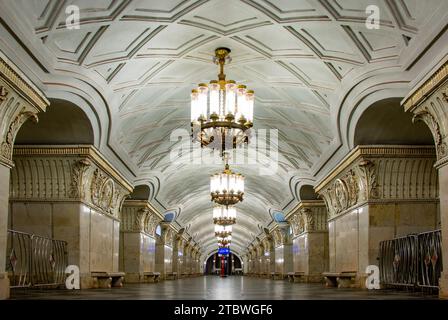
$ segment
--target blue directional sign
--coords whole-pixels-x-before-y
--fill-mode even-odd
[[[230,253],[230,248],[219,248],[218,250],[218,254],[225,255],[229,255]]]

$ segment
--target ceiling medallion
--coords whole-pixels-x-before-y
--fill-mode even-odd
[[[192,137],[194,141],[199,141],[202,147],[209,147],[216,150],[220,150],[223,156],[226,149],[231,149],[248,142],[250,134],[250,129],[253,125],[254,91],[248,90],[245,85],[238,85],[232,80],[226,80],[226,76],[224,73],[224,65],[230,61],[230,49],[221,47],[215,50],[214,62],[219,65],[220,71],[218,76],[218,80],[212,80],[209,85],[203,83],[199,84],[197,89],[192,90],[191,97],[191,115]]]

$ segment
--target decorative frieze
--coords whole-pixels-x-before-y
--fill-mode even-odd
[[[307,232],[316,232],[327,231],[327,210],[323,201],[315,200],[317,201],[312,200],[308,201],[301,201],[296,208],[291,211],[291,213],[286,216],[287,221],[289,222],[292,228],[294,237]]]
[[[332,219],[352,208],[368,201],[384,202],[397,201],[421,201],[436,200],[438,196],[438,177],[434,168],[435,160],[435,151],[433,147],[417,146],[358,146],[314,189],[323,198],[328,210],[328,219]]]
[[[14,166],[11,171],[10,194],[10,201],[81,201],[103,213],[118,219],[120,210],[124,200],[132,190],[132,186],[110,165],[103,165],[108,162],[91,146],[67,146],[59,147],[19,146],[14,149]]]
[[[404,102],[404,106],[405,110],[414,113],[413,121],[423,121],[429,128],[433,136],[437,152],[437,167],[444,165],[448,162],[448,134],[447,130],[448,126],[448,63],[445,63],[437,72],[420,87]]]
[[[150,205],[148,201],[134,200],[126,200],[123,205],[123,208],[121,212],[121,221],[120,228],[122,232],[138,232],[145,233],[151,236],[151,237],[155,237],[155,231],[157,227],[164,218]]]
[[[49,104],[48,100],[44,96],[40,91],[40,90],[33,85],[20,70],[16,67],[0,52],[0,80],[1,82],[0,87],[5,87],[4,89],[0,89],[0,104],[2,101],[2,96],[5,96],[5,92],[16,92],[29,103],[35,107],[40,111],[44,111]],[[10,89],[7,88],[14,88]]]

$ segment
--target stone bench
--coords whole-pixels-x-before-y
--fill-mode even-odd
[[[325,272],[321,274],[325,277],[326,283],[326,287],[327,287],[349,288],[354,286],[354,282],[356,278],[357,272],[355,271],[345,271],[341,272]]]
[[[123,286],[123,282],[125,274],[124,272],[91,272],[91,276],[93,279],[93,287],[96,288],[102,288],[121,287]]]
[[[283,274],[278,272],[271,272],[270,277],[273,280],[283,280],[284,278]]]
[[[174,280],[178,279],[178,275],[177,272],[168,272],[167,274],[166,272],[165,279],[168,280]]]
[[[143,272],[143,278],[144,282],[146,282],[155,283],[160,281],[160,272]]]
[[[297,283],[304,282],[305,280],[305,272],[297,271],[299,272],[289,272],[288,275],[288,281],[291,282]]]

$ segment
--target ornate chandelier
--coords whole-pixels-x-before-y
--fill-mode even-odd
[[[224,73],[224,66],[226,62],[230,62],[230,49],[221,47],[216,49],[214,61],[220,68],[220,72],[218,76],[218,80],[212,80],[209,85],[203,83],[199,84],[197,89],[192,90],[191,97],[191,115],[192,135],[193,141],[199,141],[202,147],[208,146],[214,149],[220,149],[223,154],[227,147],[236,148],[237,146],[248,142],[249,136],[247,130],[253,127],[254,91],[246,89],[246,85],[238,85],[232,80],[226,80],[226,76]]]
[[[213,208],[213,218],[214,224],[219,225],[223,225],[223,226],[235,224],[236,222],[236,209],[233,207],[228,207],[218,206]]]
[[[226,226],[220,225],[215,225],[215,236],[219,238],[225,238],[231,236],[232,232],[232,226],[230,225]]]
[[[226,236],[228,237],[218,237],[218,246],[227,247],[228,247],[231,242],[232,237],[230,236]]]
[[[225,168],[223,172],[212,175],[210,179],[210,187],[211,201],[223,206],[227,206],[234,205],[239,202],[243,201],[244,189],[244,177],[240,174],[235,173],[231,171],[229,166],[226,162]]]

